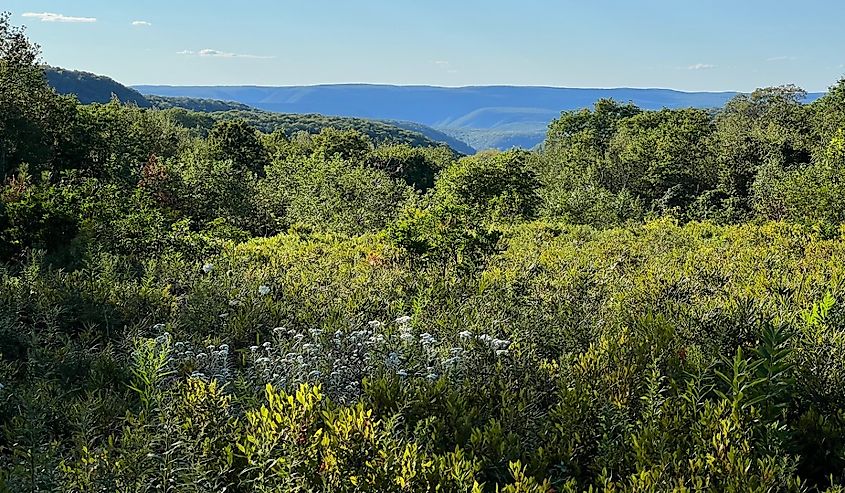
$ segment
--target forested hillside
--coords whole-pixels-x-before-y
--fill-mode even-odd
[[[459,153],[466,155],[474,154],[476,150],[463,142],[424,125],[405,122],[390,122],[357,118],[336,117],[313,114],[287,114],[262,111],[239,102],[187,97],[145,96],[107,77],[89,73],[50,67],[46,67],[45,72],[48,84],[60,94],[76,96],[82,103],[107,103],[113,98],[124,103],[130,103],[142,108],[182,109],[209,115],[187,115],[179,111],[174,112],[183,122],[190,121],[190,126],[207,131],[216,120],[243,119],[256,128],[268,133],[279,130],[291,136],[298,132],[318,133],[325,128],[345,129],[359,131],[379,143],[392,143],[434,147],[445,144]]]
[[[107,103],[114,97],[124,103],[131,103],[141,107],[150,107],[151,104],[146,97],[134,89],[126,87],[110,78],[86,72],[61,69],[60,67],[44,67],[44,73],[49,84],[59,94],[74,95],[83,103]]]
[[[0,492],[545,492],[843,492],[845,484],[845,79],[810,105],[796,86],[773,87],[734,97],[718,110],[678,109],[649,110],[603,98],[586,110],[566,111],[551,124],[541,148],[458,156],[449,148],[397,144],[319,120],[295,130],[237,112],[221,119],[179,108],[157,110],[119,103],[84,104],[49,87],[36,47],[0,14]]]

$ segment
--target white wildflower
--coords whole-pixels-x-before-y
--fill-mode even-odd
[[[265,296],[269,294],[271,290],[269,286],[264,285],[260,285],[258,288],[258,292],[260,296]]]
[[[214,269],[214,264],[210,263],[205,263],[202,268],[203,272],[207,274],[213,271]]]
[[[406,325],[411,321],[411,317],[406,315],[404,316],[399,317],[394,321],[399,325]]]
[[[420,335],[420,338],[421,342],[424,346],[428,346],[433,345],[437,342],[433,335],[427,332],[425,332]]]
[[[415,337],[412,333],[408,327],[407,329],[403,329],[400,333],[400,337],[402,341],[407,343],[412,342],[413,342],[417,339]]]
[[[459,333],[460,338],[464,340],[469,339],[472,335],[470,331],[469,331],[466,330]]]

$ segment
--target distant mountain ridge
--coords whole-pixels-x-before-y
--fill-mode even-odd
[[[431,127],[466,142],[476,148],[521,146],[532,147],[542,141],[548,124],[564,111],[591,107],[599,98],[611,98],[625,102],[630,101],[645,109],[678,108],[682,107],[717,108],[736,96],[738,92],[687,92],[668,89],[646,89],[628,88],[594,89],[517,86],[476,86],[452,88],[431,86],[407,86],[356,84],[271,87],[263,86],[178,86],[144,85],[134,86],[140,93],[167,96],[185,96],[236,101],[269,111],[289,113],[310,113],[387,120],[410,121]],[[811,100],[821,95],[813,94],[807,98]]]
[[[453,137],[418,123],[319,115],[315,114],[284,114],[262,110],[237,101],[187,96],[165,96],[149,94],[144,95],[136,90],[123,85],[108,77],[86,72],[46,66],[43,70],[48,83],[57,93],[76,96],[82,104],[107,103],[115,96],[119,101],[145,108],[170,109],[177,108],[208,114],[214,120],[234,118],[243,118],[262,130],[270,132],[279,128],[288,133],[298,131],[319,132],[322,128],[331,127],[342,129],[354,129],[366,134],[379,143],[391,142],[419,146],[447,145],[458,153],[468,155],[476,153],[474,148]]]

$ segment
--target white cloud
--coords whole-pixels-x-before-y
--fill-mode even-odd
[[[141,20],[136,20],[131,23],[133,25],[131,26],[142,27],[149,27],[153,25],[149,22]]]
[[[791,56],[777,56],[775,57],[771,57],[766,59],[767,62],[790,61],[798,60],[797,59],[797,57]]]
[[[691,65],[686,68],[689,70],[707,70],[716,68],[716,65],[711,64],[699,63],[697,64]]]
[[[211,49],[203,49],[198,51],[184,50],[176,53],[182,55],[205,57],[230,58],[266,59],[276,58],[273,56],[269,56],[245,54],[239,54]]]
[[[452,67],[450,61],[438,60],[433,62],[436,65],[447,72],[447,73],[454,74],[459,73],[457,72],[459,71]]]
[[[97,19],[92,17],[82,17],[66,16],[62,14],[45,12],[40,13],[34,12],[27,12],[22,14],[23,17],[36,18],[43,22],[77,23],[93,23],[97,21]]]

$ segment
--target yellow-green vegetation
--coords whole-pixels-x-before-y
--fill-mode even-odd
[[[841,206],[845,81],[817,103],[802,105],[797,88],[774,88],[739,97],[719,111],[644,111],[605,100],[591,110],[565,113],[552,124],[542,150],[482,154],[458,159],[447,150],[376,144],[360,133],[336,128],[294,137],[259,132],[244,121],[222,121],[202,136],[167,111],[119,105],[82,105],[47,89],[34,47],[0,15],[0,485],[0,492],[167,492],[483,492],[844,491],[845,475],[845,235]]]

